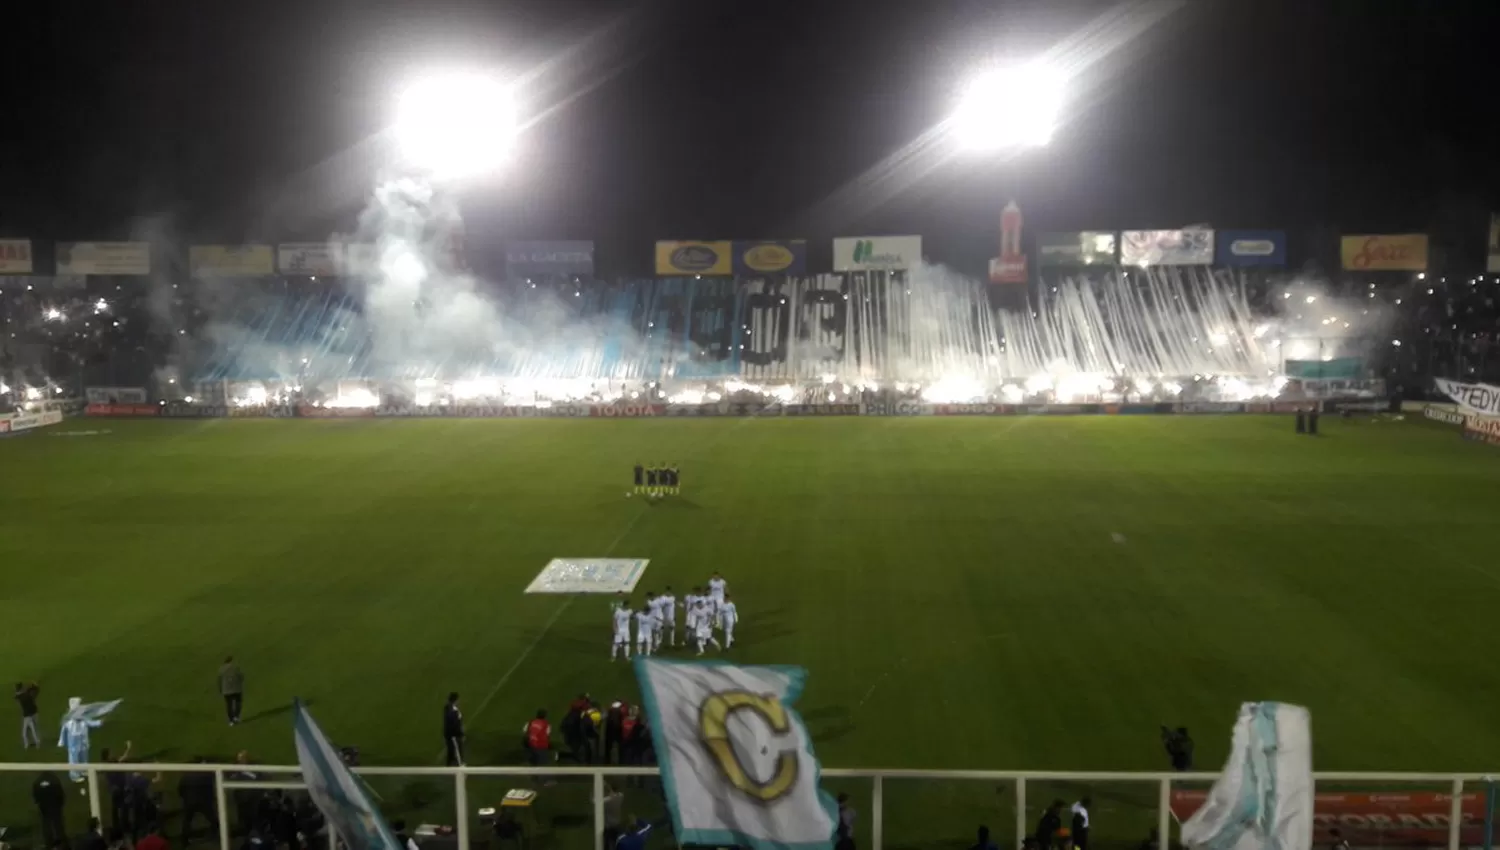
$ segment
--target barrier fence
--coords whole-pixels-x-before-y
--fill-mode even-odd
[[[1315,773],[1315,844],[1337,843],[1336,827],[1355,847],[1488,847],[1490,820],[1486,790],[1492,779],[1482,774],[1424,773],[1320,772]],[[1066,771],[1057,772],[823,769],[824,788],[838,788],[854,781],[869,783],[868,796],[850,797],[855,808],[868,807],[867,842],[861,834],[859,844],[881,850],[887,846],[915,846],[911,839],[889,842],[890,809],[908,789],[904,783],[983,783],[1010,794],[1015,849],[1032,833],[1033,820],[1049,803],[1067,793],[1128,801],[1153,810],[1161,849],[1173,846],[1172,825],[1195,810],[1218,773]],[[451,782],[452,835],[447,846],[462,850],[488,843],[475,837],[478,813],[469,806],[474,783],[497,779],[523,780],[515,784],[536,788],[545,780],[589,780],[591,847],[605,850],[606,782],[658,776],[656,768],[594,766],[590,767],[470,767],[358,767],[353,770],[372,785],[388,777]],[[108,825],[101,778],[105,773],[212,773],[218,814],[218,840],[221,850],[232,850],[230,798],[235,792],[305,789],[298,766],[129,763],[84,765],[89,813]],[[0,775],[49,771],[60,775],[70,766],[56,763],[0,763]],[[242,779],[247,770],[255,772],[255,779]],[[903,790],[891,797],[893,784]]]

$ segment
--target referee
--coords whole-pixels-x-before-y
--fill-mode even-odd
[[[463,749],[464,734],[462,714],[458,706],[459,696],[458,692],[451,692],[444,709],[443,726],[446,754],[446,762],[448,766],[464,766]]]

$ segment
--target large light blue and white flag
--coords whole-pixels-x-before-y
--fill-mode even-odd
[[[351,850],[404,850],[372,802],[362,781],[352,773],[343,761],[339,752],[330,742],[299,700],[294,707],[295,744],[304,782],[313,801]]]
[[[1309,711],[1303,707],[1275,702],[1243,703],[1233,732],[1230,757],[1220,778],[1213,785],[1203,806],[1182,825],[1181,838],[1188,847],[1216,850],[1308,850],[1312,847],[1314,808]]]
[[[831,846],[837,816],[834,800],[819,789],[819,768],[804,721],[793,709],[807,676],[802,668],[671,661],[647,657],[635,663],[679,845],[739,846],[768,850],[809,850]]]

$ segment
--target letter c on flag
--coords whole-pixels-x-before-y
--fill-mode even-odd
[[[774,775],[766,783],[760,783],[746,771],[730,740],[727,728],[728,718],[737,711],[748,711],[762,718],[778,736],[791,733],[791,725],[785,707],[773,696],[763,696],[744,691],[727,691],[710,695],[700,706],[700,733],[706,746],[731,784],[741,791],[763,802],[772,802],[790,792],[798,777],[798,760],[793,750],[780,751]]]

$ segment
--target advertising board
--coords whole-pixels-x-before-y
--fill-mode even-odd
[[[33,272],[33,265],[31,243],[29,239],[0,239],[0,274],[17,274],[28,275]]]
[[[275,252],[270,245],[194,245],[189,247],[189,272],[196,277],[216,278],[269,276],[275,273]]]
[[[280,243],[276,249],[276,264],[279,274],[295,276],[334,276],[339,274],[343,264],[342,247],[339,243],[319,242],[310,243]]]
[[[592,277],[594,273],[594,242],[585,240],[512,241],[506,248],[506,266],[508,278],[514,279],[547,276]]]
[[[801,275],[807,272],[807,242],[800,240],[789,240],[734,241],[733,246],[733,270],[736,275],[774,274]]]
[[[1120,264],[1144,267],[1153,266],[1210,265],[1214,260],[1214,231],[1208,228],[1193,227],[1174,230],[1125,231],[1121,234],[1120,249]]]
[[[692,241],[671,240],[657,242],[655,248],[655,266],[657,274],[663,276],[704,275],[729,275],[733,273],[733,254],[732,243],[728,241]]]
[[[143,276],[151,273],[151,255],[149,242],[63,242],[56,245],[56,265],[58,275],[120,275]]]
[[[918,235],[884,236],[837,238],[833,240],[833,267],[835,271],[899,270],[913,268],[922,261],[922,237]]]
[[[1116,263],[1118,244],[1117,234],[1113,232],[1083,231],[1077,232],[1039,234],[1037,241],[1038,264],[1043,267],[1066,267],[1111,266]]]
[[[1219,265],[1232,266],[1282,266],[1286,264],[1286,235],[1284,231],[1274,230],[1228,230],[1215,233]]]
[[[1353,271],[1425,271],[1428,263],[1429,243],[1427,234],[1398,234],[1392,235],[1367,234],[1363,235],[1342,236],[1341,241],[1341,259],[1343,269]]]

